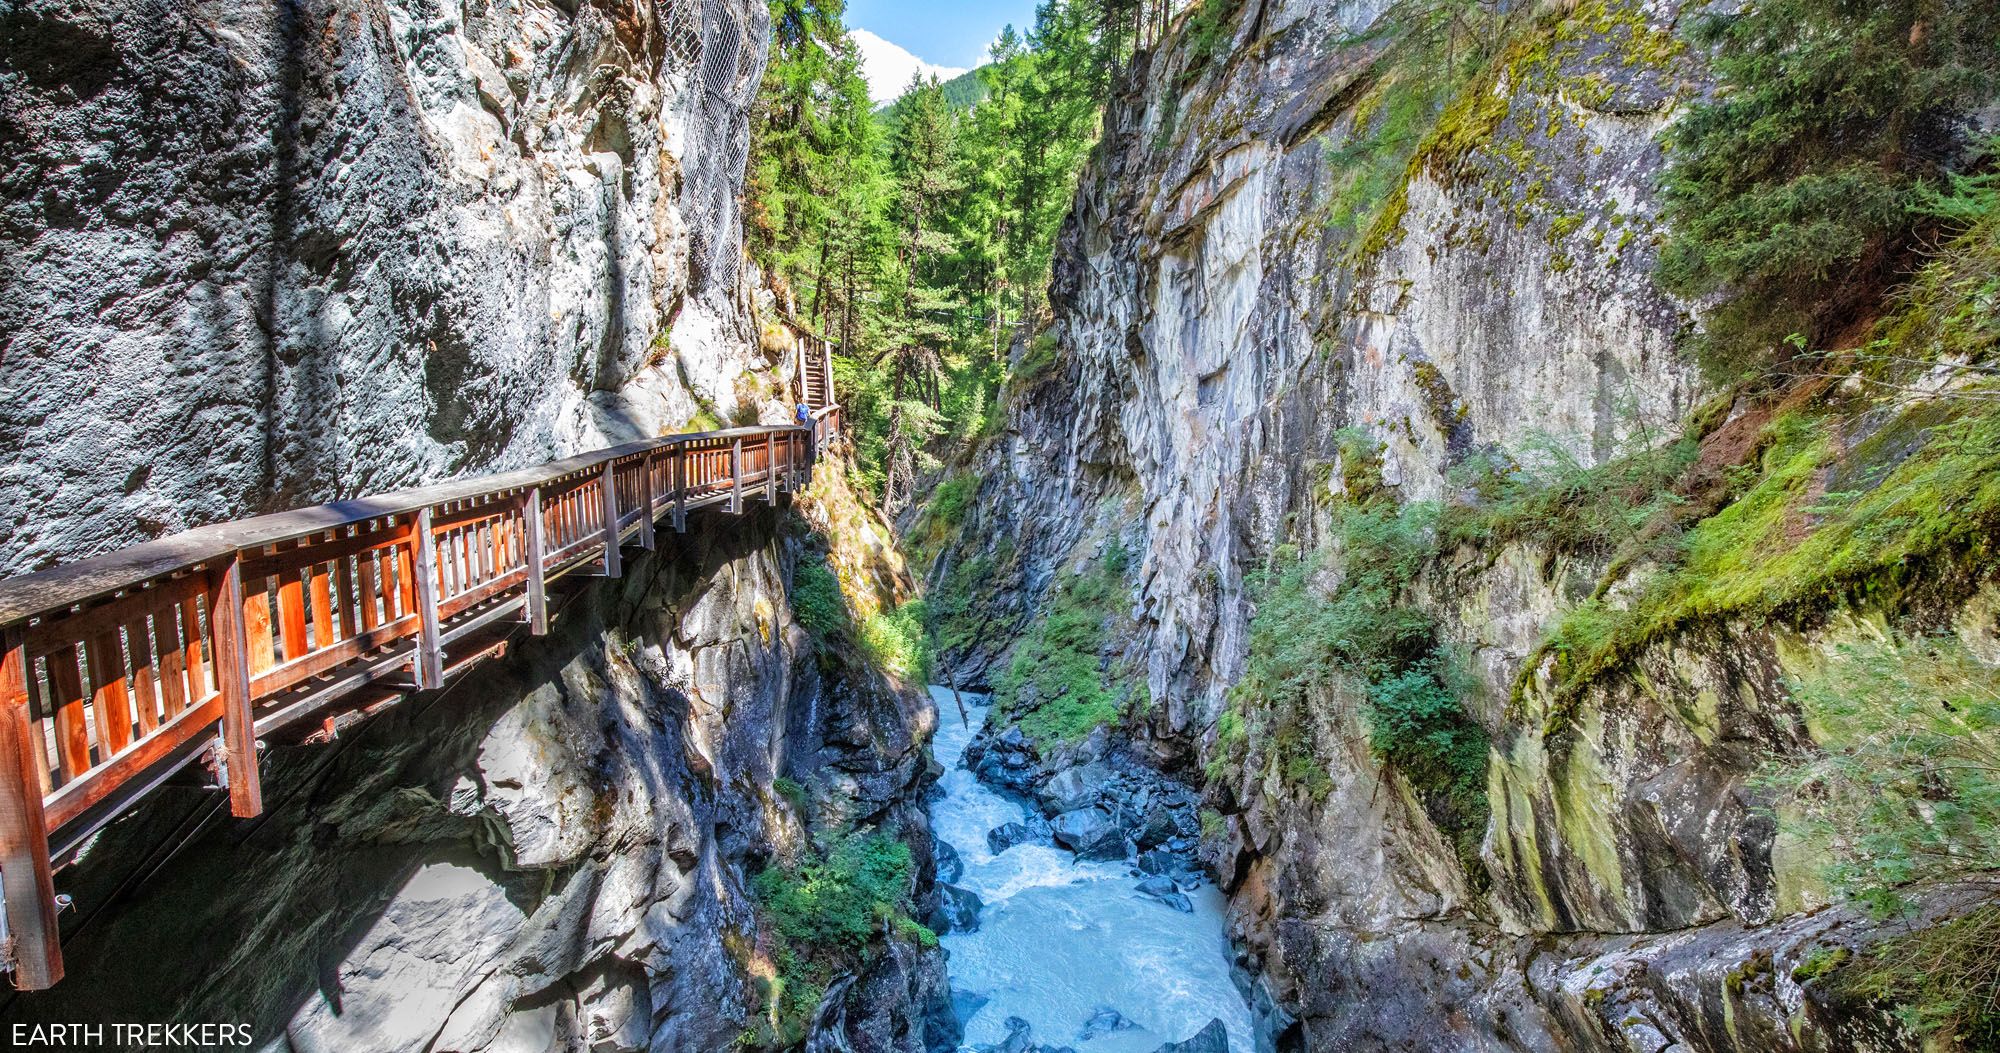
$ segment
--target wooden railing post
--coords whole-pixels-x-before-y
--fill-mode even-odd
[[[674,448],[673,482],[675,509],[673,515],[673,524],[676,532],[686,532],[686,515],[687,493],[689,487],[687,467],[687,449],[685,443],[677,443]]]
[[[234,555],[212,576],[209,597],[209,616],[217,685],[222,705],[223,765],[233,815],[240,818],[254,817],[262,813],[260,774],[256,749],[251,678],[251,658],[245,618],[245,600],[240,555]]]
[[[439,617],[439,583],[438,560],[433,532],[431,509],[427,506],[417,512],[413,531],[416,602],[419,627],[413,663],[413,677],[418,690],[435,690],[443,685],[443,666]]]
[[[824,339],[820,341],[824,371],[824,384],[823,399],[828,406],[837,403],[834,386],[834,375],[830,342]]]
[[[20,633],[10,630],[0,642],[5,654],[0,654],[0,892],[3,896],[8,943],[3,952],[13,971],[15,987],[22,990],[44,990],[62,979],[64,973],[39,770],[46,768],[46,761],[28,709],[27,659]]]
[[[732,440],[730,466],[731,464],[731,492],[729,511],[733,514],[740,514],[742,510],[743,475],[742,466],[742,441],[740,435]]]
[[[604,555],[604,572],[607,577],[616,578],[622,575],[622,563],[620,553],[620,514],[616,490],[614,462],[607,460],[599,473],[599,485],[602,520]]]
[[[527,492],[524,505],[526,586],[526,610],[530,634],[538,636],[547,634],[548,626],[545,586],[544,547],[544,528],[540,487],[533,487]]]
[[[779,471],[776,440],[777,434],[775,430],[766,432],[766,464],[764,497],[768,505],[775,505],[777,493],[777,482]]]
[[[652,551],[656,548],[655,529],[656,501],[653,483],[654,463],[654,454],[650,450],[641,456],[639,471],[640,486],[639,491],[642,511],[638,539],[642,549]]]

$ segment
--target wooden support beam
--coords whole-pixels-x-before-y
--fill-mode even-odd
[[[240,818],[254,817],[262,813],[260,774],[256,749],[251,687],[251,646],[247,636],[245,616],[246,603],[240,558],[234,557],[211,575],[209,610],[216,680],[222,703],[223,762],[233,815]]]
[[[524,509],[526,578],[525,582],[526,612],[530,633],[537,636],[546,635],[548,628],[544,558],[543,514],[540,487],[533,487],[526,494]]]
[[[599,474],[599,487],[602,524],[603,564],[605,577],[616,578],[622,576],[622,562],[620,552],[620,513],[616,486],[614,462],[606,461]]]
[[[731,514],[740,514],[742,510],[743,476],[742,465],[742,440],[740,436],[732,440],[730,461],[731,473],[731,494],[728,509]]]
[[[657,510],[656,497],[653,482],[655,459],[653,453],[648,452],[640,459],[639,476],[639,493],[642,512],[638,537],[640,547],[648,552],[656,548],[655,521]]]
[[[5,654],[0,654],[0,895],[4,895],[5,919],[10,943],[5,949],[16,989],[44,990],[61,980],[64,974],[41,785],[48,764],[29,711],[28,664],[20,633],[11,630],[0,642]]]
[[[684,533],[686,529],[686,515],[687,493],[689,487],[687,467],[687,449],[684,443],[675,445],[673,456],[673,484],[675,504],[673,515],[673,526],[677,533]]]
[[[442,686],[443,672],[438,606],[439,568],[432,527],[431,509],[426,507],[417,511],[412,543],[414,547],[414,571],[419,628],[412,677],[420,690],[434,690]]]
[[[777,493],[777,480],[780,468],[777,455],[776,432],[767,432],[765,437],[766,461],[764,496],[767,505],[775,505]]]

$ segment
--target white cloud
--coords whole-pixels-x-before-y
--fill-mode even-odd
[[[943,81],[964,73],[967,69],[937,65],[924,61],[904,48],[865,29],[856,28],[849,31],[862,58],[862,72],[869,85],[871,101],[879,105],[893,100],[901,95],[917,74],[934,75]]]

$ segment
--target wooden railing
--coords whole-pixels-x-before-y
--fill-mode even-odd
[[[4,892],[4,947],[18,988],[42,989],[62,978],[52,869],[87,837],[198,757],[210,757],[236,817],[262,812],[256,740],[283,729],[442,684],[447,674],[494,650],[482,637],[521,622],[535,635],[548,631],[547,585],[566,573],[621,575],[623,544],[653,548],[657,522],[684,531],[688,512],[715,505],[740,513],[745,501],[796,491],[808,481],[816,453],[839,430],[839,407],[821,404],[807,426],[741,428],[633,443],[529,469],[206,527],[82,562],[0,582],[0,892]]]

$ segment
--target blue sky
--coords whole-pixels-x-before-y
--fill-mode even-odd
[[[1033,23],[1036,0],[848,0],[845,21],[849,27],[865,29],[913,53],[918,58],[938,66],[971,68],[985,61],[987,47],[1007,23],[1023,31]]]

